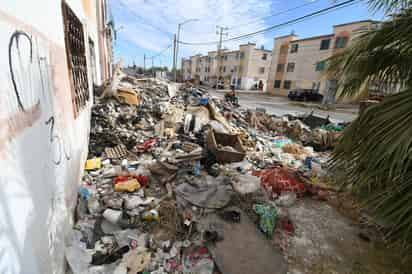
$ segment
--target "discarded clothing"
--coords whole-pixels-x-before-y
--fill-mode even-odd
[[[175,188],[177,203],[183,207],[183,208],[187,207],[191,204],[199,207],[211,209],[217,209],[221,208],[225,206],[229,203],[232,193],[233,193],[232,188],[228,181],[223,177],[214,178],[210,176],[206,176],[203,181],[199,178],[195,178],[191,183],[183,183],[179,185]]]
[[[295,192],[299,196],[303,195],[307,191],[304,183],[299,177],[296,172],[287,168],[279,166],[274,167],[270,168],[257,173],[255,174],[261,177],[261,184],[264,189],[274,194],[280,195],[283,192]]]
[[[276,208],[270,205],[264,204],[266,205],[260,204],[255,204],[253,207],[254,211],[260,216],[259,228],[268,238],[272,238],[272,235],[276,224],[277,216],[278,216]]]

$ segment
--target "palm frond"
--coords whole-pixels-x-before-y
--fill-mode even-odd
[[[385,10],[386,13],[389,13],[396,12],[402,9],[406,8],[412,4],[412,0],[367,0],[368,3],[371,10],[376,11],[381,10]]]
[[[386,86],[407,86],[412,84],[412,72],[411,68],[412,62],[411,58],[412,54],[412,8],[408,8],[401,11],[401,13],[392,16],[392,20],[382,23],[378,28],[367,31],[361,34],[353,40],[350,46],[342,52],[331,57],[328,61],[328,68],[326,72],[329,76],[334,78],[339,79],[337,94],[339,96],[356,96],[361,89],[370,84],[380,84]]]
[[[412,125],[412,88],[410,87],[404,91],[387,97],[380,103],[370,107],[346,129],[340,143],[334,150],[331,162],[331,167],[340,169],[345,171],[347,179],[343,185],[350,185],[353,191],[359,194],[378,217],[382,218],[391,224],[392,229],[390,235],[401,241],[412,243]]]

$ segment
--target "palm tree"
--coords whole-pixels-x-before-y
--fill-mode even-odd
[[[388,234],[408,247],[412,241],[412,0],[369,0],[368,3],[373,10],[385,10],[388,20],[378,26],[359,35],[346,50],[328,60],[328,73],[340,81],[337,92],[338,96],[355,96],[360,94],[372,84],[378,84],[384,86],[397,86],[399,92],[386,97],[378,104],[369,107],[352,123],[346,128],[340,143],[334,150],[331,162],[331,166],[345,172],[346,178],[345,185],[358,194],[375,215],[390,225],[391,229]]]

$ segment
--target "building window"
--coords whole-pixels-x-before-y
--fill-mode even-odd
[[[312,89],[318,91],[319,91],[320,86],[320,82],[313,82],[312,85]]]
[[[224,58],[224,60],[228,60],[228,55],[225,55]]]
[[[286,65],[282,64],[278,64],[277,67],[277,72],[283,72],[284,70],[284,66]]]
[[[206,66],[205,71],[206,72],[208,72],[208,68]]]
[[[97,79],[96,62],[95,48],[93,40],[89,37],[89,55],[91,65],[92,73],[92,80],[93,84],[96,84]]]
[[[325,40],[321,40],[320,49],[321,50],[328,50],[330,46],[330,43],[331,39],[323,39]]]
[[[226,67],[224,65],[223,70],[223,72],[226,72]]]
[[[287,72],[294,72],[295,67],[295,63],[288,63],[287,68]]]
[[[240,59],[244,59],[245,55],[244,52],[240,52]]]
[[[291,51],[289,52],[293,53],[297,53],[298,51],[299,44],[292,44],[291,47]]]
[[[259,69],[259,73],[262,74],[266,73],[265,72],[265,68],[264,67],[260,67]]]
[[[274,83],[274,88],[280,88],[281,86],[281,80],[275,80]]]
[[[282,45],[280,48],[280,54],[283,55],[287,54],[288,52],[288,46],[286,45]]]
[[[285,80],[284,82],[284,86],[283,84],[284,89],[290,89],[291,87],[291,81],[289,80]]]
[[[81,22],[67,4],[63,2],[62,4],[62,8],[64,27],[65,45],[69,71],[69,76],[73,89],[72,103],[75,117],[79,116],[80,111],[85,107],[90,98],[89,93],[88,79],[86,58],[86,54],[83,27]]]
[[[344,48],[346,45],[348,41],[348,37],[337,37],[335,43],[335,48]]]
[[[239,59],[239,53],[237,52],[235,56],[236,59]]]
[[[262,60],[267,60],[267,55],[265,52],[262,56]]]
[[[326,63],[325,61],[321,61],[316,63],[316,66],[315,70],[318,71],[323,71],[325,69]]]

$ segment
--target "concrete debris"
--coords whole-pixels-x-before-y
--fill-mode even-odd
[[[253,267],[265,269],[248,273],[269,273],[264,270],[277,265],[270,273],[287,273],[286,264],[277,248],[271,248],[263,233],[270,239],[280,220],[285,221],[281,213],[303,196],[316,196],[318,192],[330,190],[313,184],[312,179],[321,177],[328,173],[325,164],[329,154],[324,151],[332,147],[341,132],[337,126],[324,126],[328,122],[313,118],[288,116],[279,117],[267,114],[263,108],[256,111],[243,109],[213,98],[206,91],[184,86],[179,89],[171,84],[144,79],[138,79],[119,72],[119,77],[104,96],[96,99],[92,111],[89,159],[85,165],[85,173],[79,191],[76,220],[71,239],[67,245],[66,258],[73,274],[92,273],[94,267],[103,267],[106,273],[219,273],[215,263],[232,273],[242,273],[235,260],[229,261],[219,257],[232,245],[235,255],[248,261],[247,256],[260,257],[258,244],[266,246],[261,250],[264,258],[276,257],[275,261],[259,263]],[[210,214],[216,216],[214,224],[205,228],[202,224]],[[243,248],[249,244],[251,238],[255,241],[252,253]],[[246,202],[249,196],[257,194],[261,197],[258,201]],[[246,212],[229,209],[233,204]],[[232,237],[226,234],[232,230],[237,232]],[[255,224],[247,218],[253,217]]]

